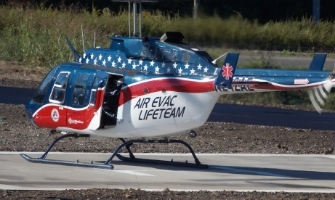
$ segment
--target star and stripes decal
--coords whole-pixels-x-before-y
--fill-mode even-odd
[[[97,52],[92,52],[86,51],[79,59],[80,63],[97,65],[101,66],[127,69],[140,70],[151,72],[157,74],[165,74],[163,73],[182,75],[215,75],[215,68],[204,64],[206,63],[200,63],[194,64],[186,62],[162,62],[154,60],[146,60],[130,58],[127,58],[121,55],[114,54],[109,54],[105,52],[101,52],[93,50]]]

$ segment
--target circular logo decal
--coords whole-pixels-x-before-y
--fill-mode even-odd
[[[51,113],[52,120],[55,122],[58,122],[59,118],[59,113],[57,109],[53,109]]]

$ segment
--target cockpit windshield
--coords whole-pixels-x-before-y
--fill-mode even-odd
[[[37,103],[42,103],[47,92],[49,88],[50,84],[51,81],[54,76],[55,73],[58,68],[59,67],[54,67],[45,78],[41,83],[40,86],[36,92],[33,97],[33,100]]]

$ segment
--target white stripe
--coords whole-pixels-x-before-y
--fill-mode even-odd
[[[114,170],[111,172],[116,172],[123,173],[131,175],[140,176],[155,176],[153,175],[140,172],[138,172],[130,170]]]
[[[164,77],[154,78],[146,80],[144,80],[134,83],[128,85],[122,88],[122,89],[133,86],[145,83],[147,82],[156,81],[156,80],[159,81],[166,79],[171,79],[182,80],[196,82],[202,83],[215,81],[214,80],[215,76],[211,77],[208,78],[210,79],[207,79],[205,78],[200,80],[196,79],[185,78],[177,77]]]
[[[235,189],[210,189],[206,190],[202,189],[173,189],[167,188],[171,191],[176,191],[193,192],[206,191],[210,192],[223,191],[245,192],[267,192],[271,193],[278,192],[282,192],[301,193],[335,193],[335,190],[333,189],[325,190],[327,189],[313,190],[309,189],[303,190],[304,189],[298,190],[289,190],[291,189],[284,190],[286,189],[270,190],[252,189],[237,190]],[[165,189],[140,189],[142,190],[152,192],[161,192],[167,190]]]
[[[315,90],[308,90],[309,97],[311,102],[313,106],[317,112],[321,113],[322,111],[321,107],[318,105],[313,95],[313,91]]]
[[[319,103],[323,106],[325,103],[321,97],[320,96],[318,91],[320,91],[320,94],[323,89],[322,88],[323,86],[322,85],[314,89],[314,92],[317,99]],[[327,98],[327,94],[326,96],[322,96],[325,98]]]

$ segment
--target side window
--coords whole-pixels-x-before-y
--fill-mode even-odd
[[[161,47],[157,47],[156,52],[156,59],[158,60],[162,60],[163,56],[163,48]]]
[[[141,56],[142,58],[146,58],[148,55],[148,53],[149,49],[147,44],[143,45],[141,52]]]
[[[55,82],[53,86],[51,94],[49,98],[49,101],[55,103],[63,104],[65,99],[67,84],[70,73],[71,72],[62,72],[60,73],[59,73]]]
[[[171,57],[171,61],[176,61],[177,59],[178,52],[176,50],[172,50]]]
[[[170,50],[169,49],[165,49],[163,53],[163,60],[165,60],[169,61],[170,59]]]
[[[191,57],[189,53],[185,52],[183,52],[182,55],[182,62],[189,62],[190,58]]]
[[[91,90],[90,98],[89,103],[91,106],[94,106],[96,102],[96,98],[97,92],[98,87],[101,80],[99,78],[95,78],[92,89]]]
[[[151,59],[155,59],[155,52],[156,54],[155,50],[156,50],[155,46],[151,45],[149,47],[149,53],[148,58]]]
[[[72,100],[72,104],[75,105],[81,106],[89,104],[88,103],[87,99],[88,93],[90,91],[88,91],[86,96],[85,92],[86,94],[86,87],[89,82],[90,73],[78,73],[74,83],[74,87]]]

